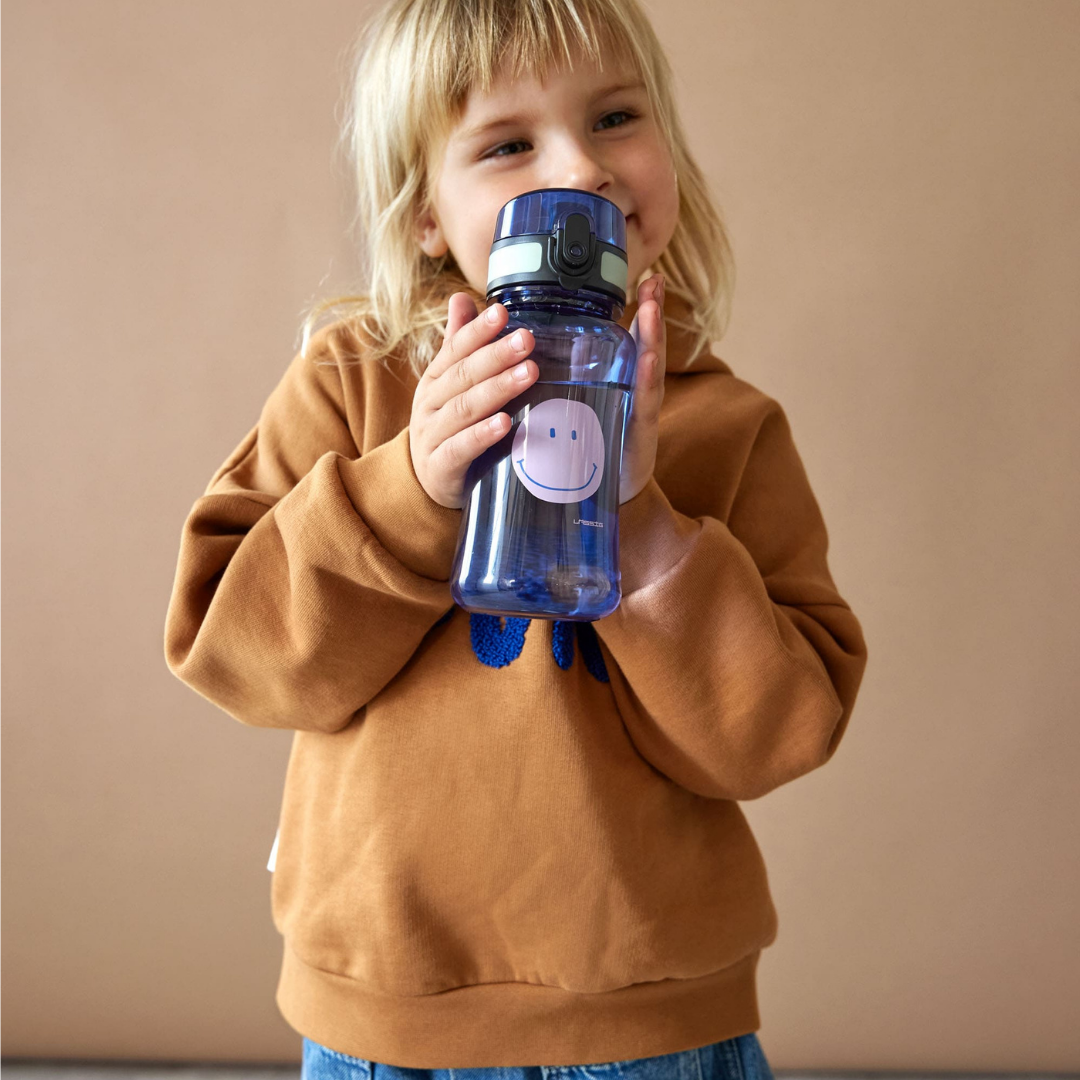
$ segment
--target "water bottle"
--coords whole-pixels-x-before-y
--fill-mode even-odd
[[[489,258],[487,300],[505,305],[510,319],[499,337],[525,326],[535,337],[531,356],[540,369],[537,381],[503,407],[512,420],[507,435],[471,462],[465,481],[466,498],[450,582],[453,600],[466,611],[503,616],[592,621],[613,613],[621,600],[618,527],[619,485],[625,427],[630,412],[637,355],[635,341],[616,321],[624,312],[628,271],[624,215],[614,203],[600,196],[569,188],[545,188],[524,193],[508,201],[499,212]]]

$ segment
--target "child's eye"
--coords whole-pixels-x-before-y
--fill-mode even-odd
[[[625,126],[626,123],[638,118],[639,114],[631,110],[618,110],[607,114],[598,121],[598,125],[603,125],[602,130],[610,129],[612,127]],[[528,148],[530,144],[524,140],[514,140],[495,147],[482,157],[489,158],[505,156],[515,156],[512,147],[524,147]],[[614,118],[625,118],[618,122],[613,124],[604,123]]]
[[[600,122],[601,123],[614,117],[625,117],[628,119],[621,123],[608,126],[622,126],[630,120],[637,118],[638,113],[628,110],[619,110],[605,115]]]
[[[529,146],[524,140],[515,140],[496,147],[484,157],[509,156],[513,155],[499,153],[501,151],[516,146]]]

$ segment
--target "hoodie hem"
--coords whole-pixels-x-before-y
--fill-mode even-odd
[[[477,984],[419,996],[399,996],[373,993],[351,978],[309,966],[286,944],[275,1000],[282,1016],[300,1035],[346,1055],[401,1068],[429,1069],[584,1065],[633,1060],[685,1051],[753,1032],[761,1028],[756,991],[756,973],[760,949],[719,971],[701,977],[640,983],[605,992],[580,993],[549,986],[511,982]]]

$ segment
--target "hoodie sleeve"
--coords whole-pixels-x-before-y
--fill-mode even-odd
[[[361,455],[349,425],[340,369],[334,362],[316,364],[315,338],[310,356],[297,355],[264,405],[258,422],[216,473],[183,524],[178,563],[166,618],[164,648],[167,666],[179,679],[244,725],[330,733],[342,729],[403,667],[433,624],[452,606],[449,578],[461,513],[431,501],[412,469],[408,429]]]
[[[607,665],[618,709],[639,752],[660,771],[689,790],[709,798],[752,800],[826,763],[835,752],[849,720],[868,657],[860,624],[836,589],[827,566],[827,532],[781,406],[767,397],[725,520],[718,516],[690,517],[676,511],[653,475],[644,489],[620,508],[620,563],[623,597],[617,611],[593,624],[613,664]]]

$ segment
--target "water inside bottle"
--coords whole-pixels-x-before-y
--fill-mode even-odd
[[[468,526],[460,566],[473,568],[470,576],[457,582],[475,608],[493,614],[527,611],[538,617],[587,620],[600,617],[618,583],[618,531],[619,475],[631,385],[538,381],[504,407],[513,420],[508,434],[473,461],[466,478]]]

